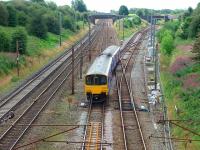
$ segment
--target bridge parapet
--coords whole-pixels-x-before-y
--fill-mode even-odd
[[[169,21],[170,19],[171,18],[167,15],[155,15],[153,16],[152,17],[152,19],[156,19],[159,20],[164,19],[165,21]],[[141,18],[148,21],[148,22],[152,22],[151,21],[151,16],[142,16]]]
[[[123,18],[124,16],[117,15],[113,14],[105,13],[98,13],[96,14],[95,14],[88,16],[89,21],[93,23],[94,24],[95,24],[95,20],[98,19],[112,19],[114,23],[117,19]]]

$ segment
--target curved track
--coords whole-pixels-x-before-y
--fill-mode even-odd
[[[135,34],[132,39],[131,38],[125,47],[122,52],[121,62],[121,66],[120,64],[117,69],[116,76],[117,93],[119,102],[120,114],[121,121],[124,145],[124,149],[126,150],[131,149],[146,150],[146,143],[145,143],[140,123],[134,103],[134,100],[132,95],[132,91],[130,87],[131,85],[131,78],[130,80],[131,74],[132,66],[134,63],[134,55],[137,55],[137,49],[142,39],[143,35],[146,31],[147,30],[140,32],[139,32]]]

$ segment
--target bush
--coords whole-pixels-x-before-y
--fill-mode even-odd
[[[125,28],[129,28],[133,27],[133,24],[131,18],[128,18],[124,20],[124,26]]]
[[[30,33],[38,37],[43,39],[47,37],[47,28],[44,18],[41,14],[37,14],[32,18],[29,28]]]
[[[7,25],[8,23],[8,13],[7,9],[3,3],[4,2],[0,2],[0,25]]]
[[[45,15],[45,20],[47,25],[48,31],[55,34],[59,34],[60,32],[60,28],[58,16],[56,19],[56,15],[55,17],[52,13],[52,15],[48,14],[50,15]]]
[[[70,30],[75,31],[74,25],[72,21],[69,17],[64,17],[63,22],[63,26],[65,29],[69,29]]]
[[[6,36],[6,33],[2,31],[0,31],[0,51],[9,51],[10,47],[10,40],[8,36],[7,34]]]
[[[4,74],[8,74],[12,68],[13,70],[14,66],[15,68],[16,66],[15,60],[12,59],[8,57],[4,56],[0,56],[0,75]]]
[[[132,19],[133,24],[138,25],[142,24],[141,23],[141,18],[136,15],[134,15]]]
[[[191,22],[192,18],[191,17],[187,17],[183,23],[181,24],[181,28],[180,29],[182,30],[179,36],[180,37],[184,39],[187,39],[189,34],[189,26]]]
[[[16,50],[16,43],[18,40],[18,49],[20,54],[26,54],[27,42],[27,35],[26,31],[22,28],[18,28],[12,35],[11,44],[11,49],[14,53]]]
[[[172,52],[174,47],[174,43],[173,36],[172,36],[170,31],[168,30],[166,30],[163,35],[161,42],[161,52],[165,54],[170,55]]]
[[[196,38],[193,48],[192,52],[195,54],[194,59],[198,62],[200,62],[200,33],[198,37],[199,38]]]
[[[189,27],[189,37],[191,37],[192,38],[197,36],[200,31],[200,15],[195,16],[193,17]]]

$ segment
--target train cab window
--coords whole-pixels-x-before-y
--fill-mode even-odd
[[[107,83],[107,80],[105,76],[102,76],[100,80],[100,83],[103,85]]]
[[[103,85],[107,84],[107,80],[106,76],[100,75],[89,75],[91,76],[87,76],[86,79],[86,84],[89,85]]]
[[[86,84],[88,85],[92,85],[92,76],[87,76],[86,79]]]
[[[94,79],[94,84],[96,85],[100,85],[100,81],[99,83],[100,79],[98,76],[95,76]]]

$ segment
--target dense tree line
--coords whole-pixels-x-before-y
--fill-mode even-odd
[[[82,20],[87,21],[87,10],[86,6],[82,0],[72,0],[72,7],[68,6],[58,6],[53,2],[46,2],[43,0],[33,0],[29,1],[23,0],[14,0],[12,1],[4,2],[0,2],[0,26],[17,27],[16,31],[13,35],[9,36],[5,32],[0,29],[0,51],[12,51],[13,47],[11,42],[15,43],[13,40],[13,36],[17,41],[21,37],[20,32],[22,29],[18,29],[18,25],[23,28],[23,34],[24,38],[23,42],[27,42],[27,34],[35,36],[43,39],[47,37],[47,32],[50,32],[54,34],[60,34],[61,29],[60,27],[70,30],[74,32],[80,29],[76,22]],[[15,35],[19,33],[19,37]],[[26,51],[20,51],[24,53]],[[23,44],[26,45],[26,43]],[[26,48],[26,46],[23,47]]]
[[[199,47],[200,41],[200,3],[198,3],[197,7],[193,10],[190,6],[188,9],[183,15],[179,17],[179,21],[181,22],[181,25],[177,33],[177,35],[184,39],[193,38],[195,38],[195,41],[193,49],[193,53],[195,54],[194,59],[198,62],[200,62],[200,45]]]
[[[194,10],[190,7],[180,15],[178,20],[172,21],[165,23],[164,27],[158,32],[157,37],[158,35],[158,40],[161,44],[161,51],[166,54],[170,55],[172,52],[175,38],[188,39],[195,39],[193,50],[194,55],[195,53],[194,59],[199,62],[200,62],[200,45],[199,47],[200,41],[200,2]]]
[[[111,9],[111,13],[123,15],[124,14],[126,15],[131,14],[135,14],[139,16],[140,17],[146,16],[150,16],[151,14],[156,15],[169,15],[169,14],[173,15],[180,14],[185,12],[185,10],[180,9],[172,10],[168,9],[156,10],[144,8],[131,8],[128,10],[127,6],[123,5],[121,5],[118,11],[112,10]]]
[[[174,14],[178,14],[182,12],[184,12],[184,10],[175,10],[165,9],[159,10],[155,10],[144,8],[131,8],[129,11],[129,13],[134,14],[136,14],[141,17],[144,16],[149,16],[153,13],[155,15],[161,15]]]

